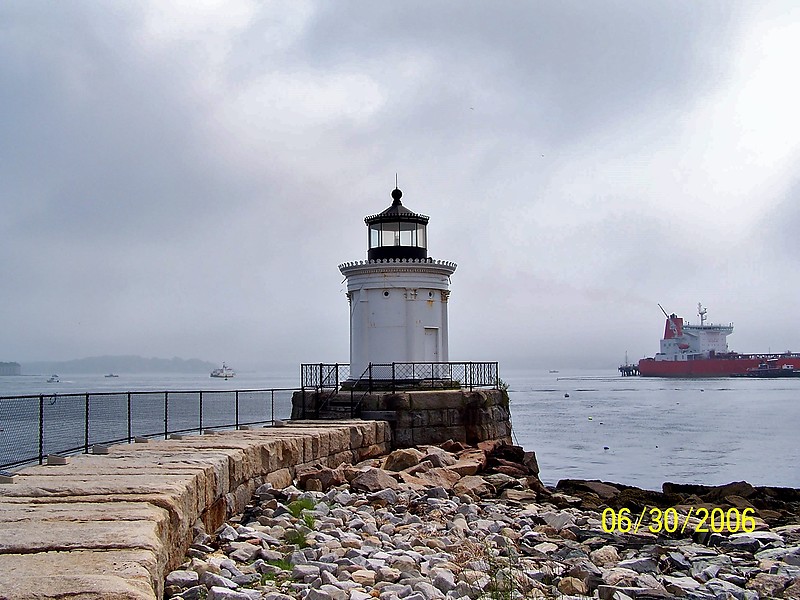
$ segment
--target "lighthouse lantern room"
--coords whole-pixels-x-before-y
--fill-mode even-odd
[[[396,188],[392,192],[392,205],[382,212],[365,218],[368,234],[367,260],[345,263],[338,267],[347,280],[347,296],[350,307],[350,378],[355,381],[366,371],[370,363],[415,362],[448,362],[448,327],[447,312],[450,277],[456,268],[456,263],[429,259],[427,248],[427,225],[430,217],[410,211],[401,202],[402,192]]]

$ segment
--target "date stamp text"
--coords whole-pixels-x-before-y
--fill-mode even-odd
[[[629,508],[618,509],[606,508],[602,513],[602,528],[604,532],[635,533],[646,531],[655,534],[662,533],[683,534],[691,521],[689,532],[705,532],[722,533],[753,532],[756,526],[753,508],[740,509],[734,507],[727,510],[718,507],[710,510],[704,507],[690,508],[687,514],[681,514],[674,508],[661,509],[645,506],[638,515],[632,514]]]

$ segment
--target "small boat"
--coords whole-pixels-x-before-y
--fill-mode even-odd
[[[210,377],[215,378],[222,378],[226,380],[235,376],[235,371],[229,367],[223,362],[222,367],[211,371]]]
[[[110,373],[105,375],[106,378],[115,378],[119,377],[118,375],[113,373]]]
[[[47,380],[48,383],[60,383],[60,380],[58,375],[57,374],[53,374]]]
[[[800,369],[796,369],[793,364],[778,364],[777,360],[770,360],[767,362],[762,362],[756,367],[747,369],[744,373],[733,374],[734,377],[769,378],[777,378],[800,377]]]

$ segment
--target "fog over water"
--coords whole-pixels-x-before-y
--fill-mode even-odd
[[[0,202],[0,361],[30,362],[110,355],[198,358],[246,369],[295,368],[301,362],[348,361],[348,310],[338,263],[366,258],[365,216],[387,208],[397,172],[405,206],[430,216],[429,255],[458,263],[450,300],[450,355],[453,360],[493,360],[518,368],[614,368],[628,352],[632,359],[655,353],[664,322],[656,303],[695,322],[694,307],[702,300],[712,321],[736,324],[730,348],[743,352],[800,350],[800,322],[793,309],[800,294],[800,183],[800,83],[795,74],[800,47],[800,6],[795,2],[434,2],[226,2],[36,3],[14,0],[0,4],[0,179],[4,182]]]

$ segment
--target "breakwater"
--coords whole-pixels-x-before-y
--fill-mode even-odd
[[[0,488],[0,598],[94,598],[108,600],[150,600],[162,597],[164,573],[180,564],[196,530],[215,530],[228,516],[242,511],[259,485],[269,483],[280,488],[291,484],[297,469],[318,463],[332,467],[386,454],[392,437],[387,423],[376,421],[326,422],[286,422],[285,426],[192,435],[174,439],[113,446],[105,454],[73,456],[66,464],[34,466],[21,470]]]

